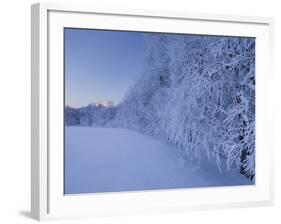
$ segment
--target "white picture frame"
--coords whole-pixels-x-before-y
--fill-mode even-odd
[[[99,9],[95,7],[44,3],[38,3],[31,6],[32,23],[32,111],[31,186],[31,214],[34,219],[41,220],[103,216],[158,212],[184,211],[190,209],[198,209],[271,205],[273,201],[273,155],[269,130],[270,126],[270,112],[267,107],[267,92],[270,87],[273,74],[272,68],[273,30],[274,19],[270,18],[178,12],[108,9]],[[62,110],[63,106],[63,27],[115,29],[120,30],[153,31],[180,33],[250,36],[256,37],[256,146],[257,150],[256,167],[257,173],[255,186],[222,187],[193,189],[167,190],[95,194],[89,194],[70,196],[63,195],[63,115]]]

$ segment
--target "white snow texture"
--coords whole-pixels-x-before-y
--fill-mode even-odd
[[[113,128],[77,127],[66,127],[66,136],[67,140],[66,145],[67,152],[65,159],[66,164],[65,189],[65,194],[109,192],[146,190],[167,189],[194,187],[223,186],[252,184],[249,180],[241,175],[239,175],[239,171],[233,170],[221,173],[214,166],[207,163],[198,169],[195,165],[186,161],[182,160],[181,154],[175,145],[166,144],[151,137],[132,130]]]

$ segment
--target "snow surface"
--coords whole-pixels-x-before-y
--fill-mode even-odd
[[[131,130],[112,128],[105,128],[70,126],[66,126],[65,131],[65,194],[108,192],[128,191],[162,189],[220,186],[239,185],[249,185],[254,183],[240,174],[238,170],[223,171],[221,174],[215,165],[209,164],[204,164],[200,167],[182,158],[182,154],[175,146],[158,141],[153,138]]]

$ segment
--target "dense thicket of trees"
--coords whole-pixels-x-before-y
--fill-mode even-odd
[[[66,106],[65,111],[65,121],[66,125],[71,126],[79,125],[84,126],[96,126],[98,127],[111,126],[111,123],[115,116],[116,115],[117,107],[111,106],[106,107],[101,105],[91,104],[88,105],[80,108],[72,108],[68,106]]]
[[[255,38],[249,38],[204,36],[186,35],[148,34],[145,56],[146,64],[144,71],[129,90],[121,103],[115,107],[98,109],[90,107],[80,108],[78,112],[70,108],[66,108],[66,114],[71,112],[72,116],[66,115],[67,124],[72,124],[119,127],[133,129],[176,145],[183,150],[186,157],[197,161],[215,160],[219,169],[221,162],[225,161],[229,169],[235,166],[239,168],[242,174],[254,180],[255,172]]]

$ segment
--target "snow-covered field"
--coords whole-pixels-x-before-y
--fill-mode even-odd
[[[199,187],[254,184],[246,178],[239,174],[238,170],[225,171],[221,174],[216,167],[206,163],[200,168],[188,161],[182,159],[181,154],[175,147],[156,140],[150,137],[134,131],[123,129],[106,128],[84,127],[73,127],[68,126],[65,130],[65,194],[107,192],[164,189]]]

